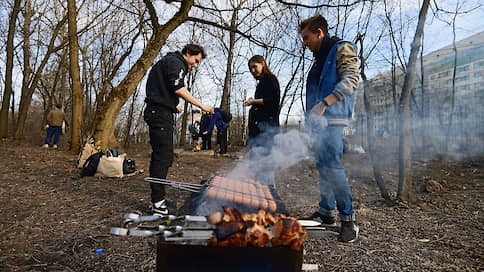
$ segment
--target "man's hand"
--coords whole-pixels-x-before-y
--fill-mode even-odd
[[[249,106],[253,104],[253,100],[255,100],[251,97],[249,97],[244,103],[243,105],[245,106]]]
[[[201,134],[206,135],[208,134],[208,131],[205,131]]]
[[[181,113],[182,112],[182,108],[179,106],[176,107],[178,113]]]
[[[211,114],[214,114],[214,107],[206,105],[203,105],[203,103],[200,107],[202,110]]]
[[[325,111],[326,107],[323,102],[320,102],[317,104],[311,109],[310,114],[313,115],[318,116],[318,117],[323,115]]]

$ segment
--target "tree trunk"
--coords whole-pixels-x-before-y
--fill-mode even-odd
[[[29,88],[29,80],[31,75],[30,58],[31,53],[30,50],[30,31],[32,11],[30,5],[30,0],[26,0],[24,10],[24,22],[23,29],[24,33],[23,48],[23,73],[22,90],[17,122],[17,125],[15,129],[14,136],[15,139],[19,139],[23,137],[24,126],[28,112],[29,107],[32,99],[33,90]]]
[[[451,107],[449,113],[448,125],[447,129],[446,138],[445,152],[449,152],[449,147],[451,140],[451,134],[450,136],[452,129],[453,117],[455,114],[455,103],[456,81],[457,59],[456,37],[455,21],[458,13],[457,10],[453,18],[453,48],[452,48],[454,52],[454,63],[452,79],[451,103]]]
[[[0,112],[0,138],[4,138],[8,137],[8,112],[10,104],[10,98],[13,91],[12,86],[12,78],[13,64],[14,48],[13,39],[14,41],[15,26],[19,11],[20,11],[20,4],[21,0],[15,0],[13,9],[9,17],[9,24],[7,41],[6,46],[7,59],[6,60],[5,90],[3,95],[2,106]]]
[[[365,71],[365,58],[363,54],[363,39],[361,35],[359,36],[360,46],[360,52],[361,70],[361,76],[363,80],[364,97],[364,104],[366,112],[367,120],[367,131],[368,153],[373,167],[373,171],[374,177],[380,191],[381,196],[389,203],[392,201],[385,186],[382,174],[382,170],[378,162],[375,145],[376,137],[375,137],[373,117],[372,112],[371,105],[369,102],[369,83],[366,76]]]
[[[221,101],[220,108],[224,109],[230,112],[230,94],[232,74],[232,70],[233,54],[235,42],[235,32],[237,29],[237,18],[238,10],[237,8],[233,11],[232,15],[230,29],[228,53],[226,68],[226,72],[225,76],[223,92]]]
[[[422,33],[422,48],[420,56],[421,76],[421,121],[420,128],[421,126],[422,146],[422,150],[424,154],[426,154],[427,144],[426,133],[427,135],[427,119],[426,115],[425,90],[425,83],[424,62],[423,56],[424,40],[424,33]]]
[[[81,87],[80,78],[79,55],[79,46],[77,34],[77,13],[75,0],[68,0],[68,25],[69,47],[69,69],[72,82],[72,104],[71,139],[71,145],[70,150],[75,153],[79,152],[81,140],[80,142],[82,123],[83,97],[83,91]]]
[[[416,61],[420,47],[422,34],[430,0],[424,0],[420,11],[418,23],[415,35],[413,40],[408,63],[407,66],[400,102],[400,131],[399,160],[399,172],[398,197],[403,203],[409,203],[414,201],[411,166],[411,123],[409,107],[413,79],[415,72]]]
[[[141,56],[131,68],[123,80],[111,92],[105,100],[97,104],[96,114],[94,118],[94,138],[105,149],[110,147],[119,145],[114,134],[115,120],[121,108],[126,102],[144,76],[146,72],[152,64],[169,35],[181,24],[185,21],[193,4],[193,0],[186,0],[181,3],[180,10],[165,24],[160,26],[156,25],[153,35],[148,42],[146,47]],[[153,12],[150,12],[151,17],[155,15]],[[157,18],[152,18],[152,20],[157,20]]]
[[[134,116],[134,109],[139,92],[139,88],[137,88],[134,93],[132,97],[132,101],[128,112],[128,118],[127,123],[125,129],[123,145],[124,148],[127,148],[129,144],[130,140],[131,129],[133,122]]]
[[[180,135],[179,140],[179,144],[178,146],[182,148],[184,147],[186,143],[185,141],[187,129],[188,115],[189,115],[188,110],[189,103],[186,101],[184,101],[184,106],[182,118],[181,123]]]

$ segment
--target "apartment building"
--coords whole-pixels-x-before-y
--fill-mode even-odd
[[[484,127],[482,123],[484,116],[484,31],[456,43],[457,59],[455,59],[455,52],[452,44],[432,52],[417,60],[417,66],[413,84],[410,106],[412,114],[412,126],[415,134],[425,130],[431,134],[447,134],[452,104],[452,95],[455,88],[454,109],[450,134],[455,135],[459,141],[466,141],[464,137],[480,137],[481,143],[484,136]],[[370,80],[370,90],[369,94],[375,125],[375,131],[380,134],[398,135],[398,105],[405,75],[401,69],[380,74]],[[358,134],[365,134],[366,128],[366,116],[363,101],[363,90],[361,85],[357,97],[351,130]],[[454,80],[454,67],[456,67]]]

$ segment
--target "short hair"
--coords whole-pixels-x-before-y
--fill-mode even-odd
[[[206,57],[206,54],[203,47],[199,45],[193,44],[187,44],[182,50],[182,54],[185,55],[186,55],[188,51],[189,51],[191,55],[197,55],[201,53],[202,57],[202,59]]]
[[[58,103],[59,104],[54,105],[59,109],[63,108],[62,107],[62,105]]]
[[[326,20],[322,15],[318,14],[315,15],[304,20],[300,22],[299,27],[300,32],[301,32],[307,27],[311,32],[316,33],[318,28],[320,28],[325,35],[327,34],[328,30],[328,24]]]
[[[262,70],[263,75],[270,74],[270,75],[274,75],[269,68],[266,62],[264,57],[260,55],[254,55],[254,56],[250,58],[248,62],[249,69],[250,71],[250,63],[253,62],[262,64],[263,67]]]

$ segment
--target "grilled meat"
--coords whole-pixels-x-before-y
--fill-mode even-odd
[[[226,247],[226,246],[241,247],[248,246],[259,247],[263,247],[272,241],[272,246],[286,246],[296,251],[300,250],[306,236],[306,231],[297,220],[293,217],[277,214],[275,217],[271,214],[260,208],[257,214],[251,213],[240,214],[239,210],[226,207],[224,207],[224,213],[217,212],[207,217],[210,223],[216,224],[215,236],[208,241],[208,245]],[[272,227],[272,235],[269,230]]]
[[[277,214],[275,223],[272,229],[273,234],[272,243],[275,246],[283,245],[284,246],[288,246],[292,249],[298,251],[301,247],[303,243],[306,236],[306,231],[297,220],[293,217]]]

